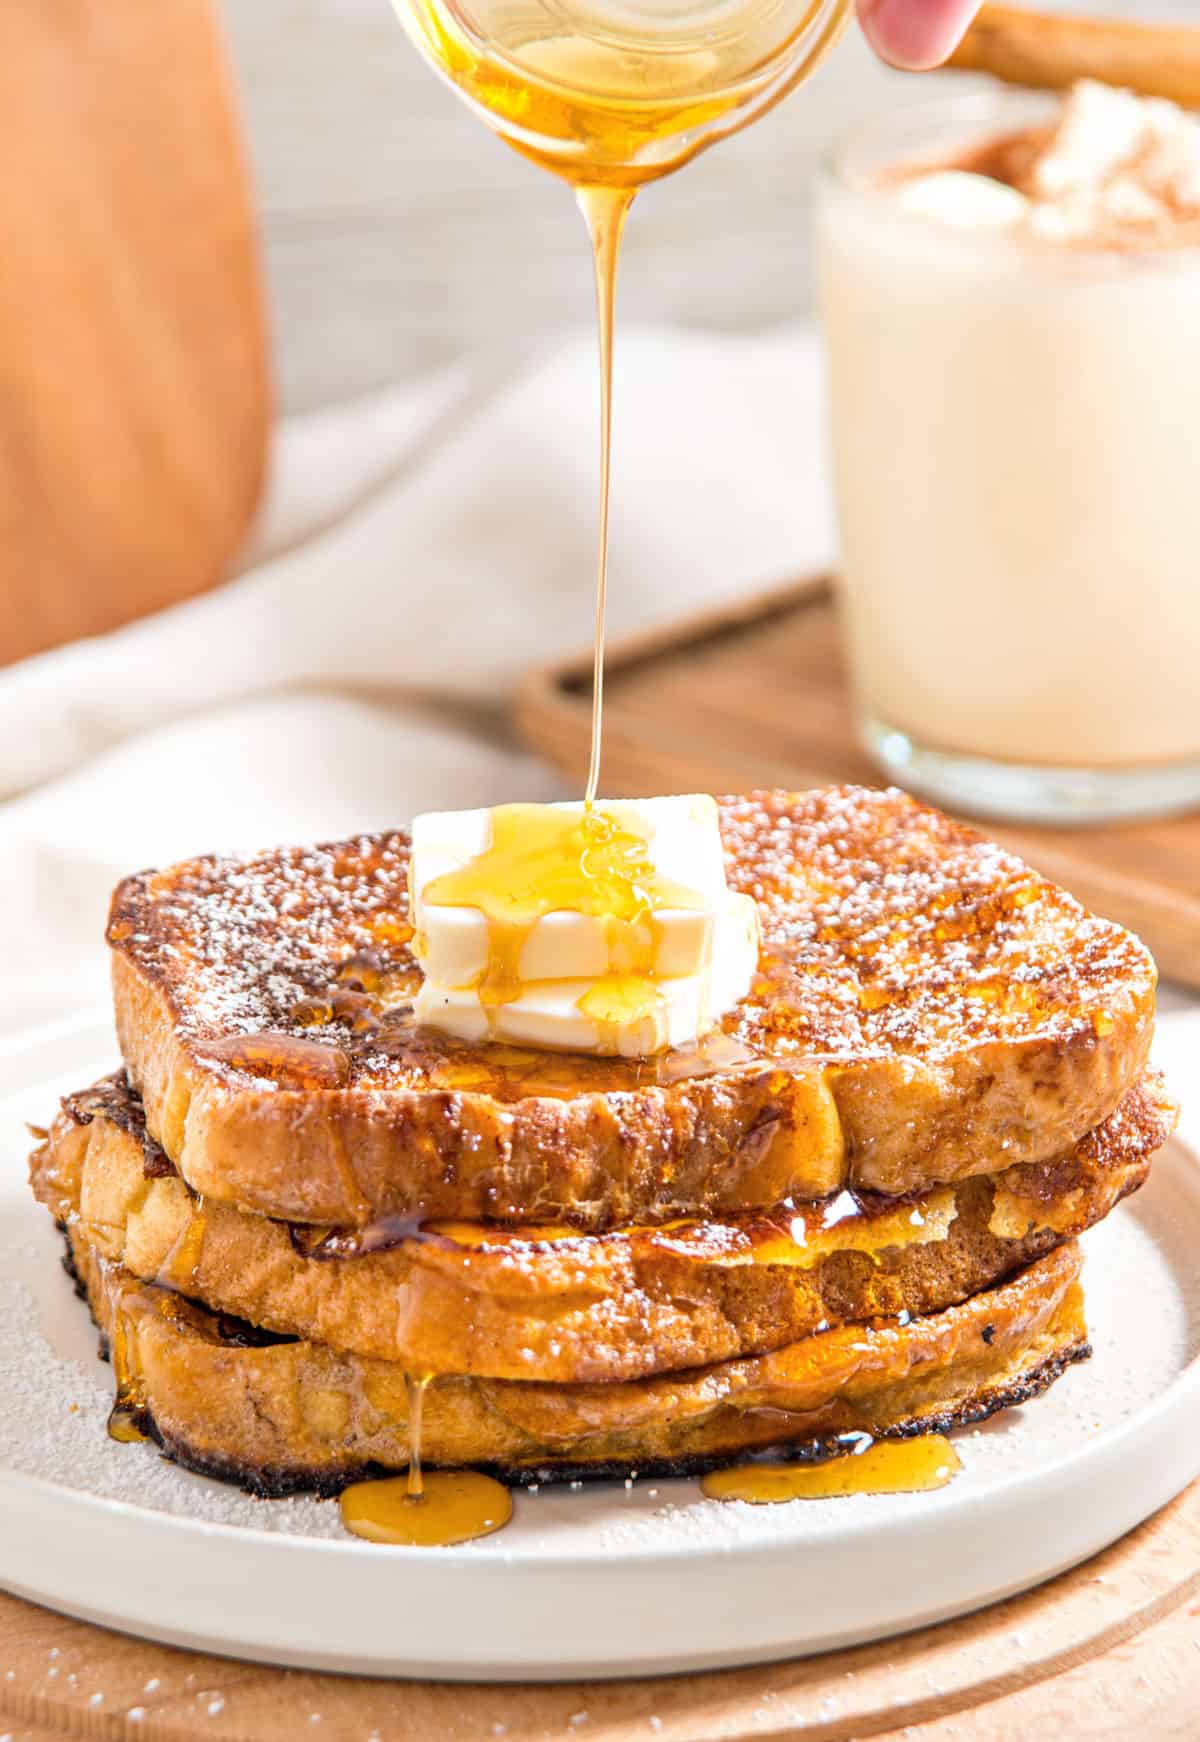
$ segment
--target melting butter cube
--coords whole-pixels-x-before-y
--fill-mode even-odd
[[[512,806],[418,817],[412,829],[411,905],[424,981],[416,1001],[417,1020],[473,1041],[495,1039],[542,1047],[641,1056],[695,1040],[748,991],[758,954],[758,919],[753,899],[729,892],[715,802],[704,795],[637,801],[605,801],[589,812],[580,804]]]

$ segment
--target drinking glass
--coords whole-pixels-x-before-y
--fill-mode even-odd
[[[1034,243],[1013,234],[948,228],[902,206],[888,190],[886,173],[906,164],[951,162],[966,146],[1048,121],[1055,99],[1009,91],[926,103],[869,125],[832,156],[818,195],[818,245],[822,310],[829,362],[834,466],[842,549],[841,610],[862,742],[887,775],[933,799],[992,817],[1081,822],[1165,812],[1200,804],[1200,497],[1194,459],[1200,400],[1200,248],[1129,251]]]

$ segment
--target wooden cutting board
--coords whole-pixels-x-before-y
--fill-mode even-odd
[[[850,702],[829,578],[820,576],[760,594],[727,609],[711,611],[613,645],[609,653],[605,711],[604,790],[630,796],[687,790],[734,791],[760,787],[798,788],[847,780],[878,785],[879,773],[855,744]],[[1200,814],[1166,821],[1090,828],[983,827],[1096,910],[1135,929],[1154,951],[1163,975],[1200,989]],[[528,674],[517,695],[516,722],[522,740],[577,782],[585,777],[589,751],[591,650]]]
[[[262,295],[250,198],[222,47],[206,0],[55,0],[0,6],[0,234],[5,238],[0,303],[0,665],[141,615],[207,587],[222,577],[255,509],[263,478],[270,404]]]

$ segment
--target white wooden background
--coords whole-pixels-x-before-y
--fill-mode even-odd
[[[497,142],[419,60],[385,0],[219,0],[229,41],[262,209],[280,383],[285,409],[300,409],[361,391],[473,350],[494,352],[589,320],[591,281],[582,228],[568,190]],[[920,95],[912,80],[877,66],[854,33],[819,74],[770,117],[641,196],[630,223],[621,290],[622,316],[720,328],[754,327],[795,317],[810,301],[806,209],[812,166],[830,139],[856,118]],[[1198,0],[1126,0],[1123,9],[1158,15],[1195,16]]]

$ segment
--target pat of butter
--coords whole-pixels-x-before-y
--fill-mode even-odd
[[[670,1048],[688,1046],[748,992],[758,956],[757,920],[748,898],[732,897],[737,906],[721,930],[723,948],[709,971],[668,980],[649,980],[636,976],[608,976],[598,979],[559,979],[527,984],[516,998],[500,1006],[486,1007],[474,987],[447,988],[425,979],[416,996],[416,1020],[473,1043],[499,1038],[517,1045],[628,1057],[648,1057]]]
[[[609,974],[630,974],[644,964],[653,978],[668,979],[701,972],[711,958],[716,941],[712,934],[717,917],[715,911],[662,910],[649,919],[625,925],[612,924],[604,917],[559,910],[533,921],[519,952],[518,976],[525,983],[567,978],[594,979]],[[428,978],[450,987],[477,982],[486,972],[489,959],[489,926],[479,909],[424,906],[418,923],[421,940],[421,967]]]
[[[526,806],[420,816],[413,825],[410,881],[417,954],[425,978],[415,1005],[418,1020],[473,1041],[491,1038],[538,1046],[639,1056],[692,1042],[748,991],[758,957],[758,925],[754,901],[728,891],[716,803],[704,795],[636,801],[605,801],[588,818],[582,805]]]
[[[537,916],[526,927],[517,971],[522,982],[595,978],[608,973],[646,972],[659,979],[700,972],[711,955],[713,917],[728,895],[715,801],[699,795],[597,805],[597,811],[646,835],[647,858],[658,876],[693,891],[698,904],[690,909],[664,909],[620,925],[608,914],[556,909]],[[490,923],[479,907],[441,905],[428,897],[429,885],[449,873],[463,870],[487,851],[493,838],[491,810],[419,815],[412,827],[411,891],[414,920],[420,940],[419,960],[427,978],[450,987],[466,985],[487,971]],[[579,803],[520,808],[580,818],[585,808]]]

